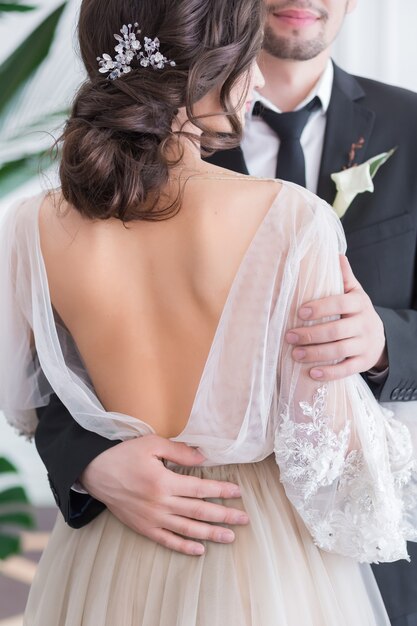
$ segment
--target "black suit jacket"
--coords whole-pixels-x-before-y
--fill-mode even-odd
[[[351,76],[335,66],[334,86],[327,116],[327,125],[317,194],[332,204],[336,191],[330,175],[348,165],[351,146],[363,138],[363,148],[356,151],[355,163],[360,163],[382,152],[398,147],[396,152],[374,177],[375,193],[358,195],[342,219],[348,243],[348,256],[355,274],[371,298],[384,322],[389,356],[389,376],[382,386],[373,386],[373,392],[382,401],[402,401],[417,400],[417,165],[417,94],[367,79]],[[83,526],[96,516],[105,506],[89,497],[71,492],[71,486],[89,463],[100,453],[116,444],[80,428],[55,396],[49,406],[38,410],[39,424],[36,435],[36,444],[47,469],[55,498],[67,522],[74,527]],[[400,562],[376,567],[375,573],[392,617],[415,612],[417,625],[417,594],[411,579],[417,580],[417,567]],[[248,174],[242,152],[239,148],[217,153],[210,161],[232,170]],[[411,547],[417,562],[417,549]]]

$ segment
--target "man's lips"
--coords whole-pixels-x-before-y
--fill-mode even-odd
[[[273,14],[275,18],[279,19],[280,21],[288,24],[294,26],[303,26],[310,25],[314,23],[320,19],[319,16],[309,11],[288,9]]]

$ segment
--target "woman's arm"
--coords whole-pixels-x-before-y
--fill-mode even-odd
[[[319,547],[363,561],[376,562],[407,558],[406,539],[416,538],[416,520],[413,513],[407,509],[405,490],[415,466],[415,454],[408,429],[402,423],[383,411],[360,375],[327,382],[314,381],[310,376],[310,366],[294,362],[290,345],[284,341],[278,364],[278,374],[275,452],[281,476],[287,495],[308,528]],[[340,246],[336,234],[336,225],[329,209],[319,203],[311,227],[298,247],[299,260],[286,326],[287,331],[295,327],[299,308],[304,303],[342,293],[343,283],[339,263]],[[309,322],[305,328],[315,328]]]

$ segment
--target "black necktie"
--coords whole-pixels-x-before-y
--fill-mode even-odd
[[[288,181],[296,183],[305,187],[306,186],[305,163],[304,155],[300,140],[303,131],[312,112],[319,109],[321,105],[320,99],[316,96],[311,102],[301,109],[293,112],[277,113],[265,107],[261,102],[257,101],[254,106],[253,115],[261,117],[265,122],[278,136],[280,140],[280,146],[277,163],[276,173],[276,177]]]

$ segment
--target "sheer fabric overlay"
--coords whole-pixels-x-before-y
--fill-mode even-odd
[[[389,620],[369,565],[360,565],[351,559],[319,550],[313,544],[309,533],[289,502],[279,481],[279,471],[272,455],[259,463],[174,469],[180,474],[215,480],[232,481],[240,486],[243,500],[221,500],[224,504],[241,507],[248,513],[252,523],[245,527],[234,527],[236,538],[233,544],[217,544],[205,541],[205,556],[196,558],[174,552],[134,532],[107,511],[80,530],[70,529],[59,515],[50,541],[39,565],[26,608],[24,626],[310,626],[389,626]]]
[[[287,330],[301,324],[296,311],[304,302],[343,291],[338,255],[346,250],[343,229],[330,207],[313,195],[296,185],[284,183],[248,248],[228,295],[196,394],[188,423],[176,440],[201,448],[208,466],[259,462],[274,452],[285,492],[320,548],[365,562],[381,562],[407,558],[406,540],[417,540],[417,491],[415,473],[415,433],[412,419],[408,426],[377,403],[360,375],[322,385],[310,380],[307,368],[291,360],[291,348],[284,339]],[[36,427],[35,408],[46,404],[54,391],[82,427],[110,439],[127,439],[155,432],[149,424],[130,416],[106,411],[97,398],[73,340],[52,308],[40,243],[38,217],[44,194],[13,206],[0,217],[0,348],[0,406],[10,423],[29,437]]]

